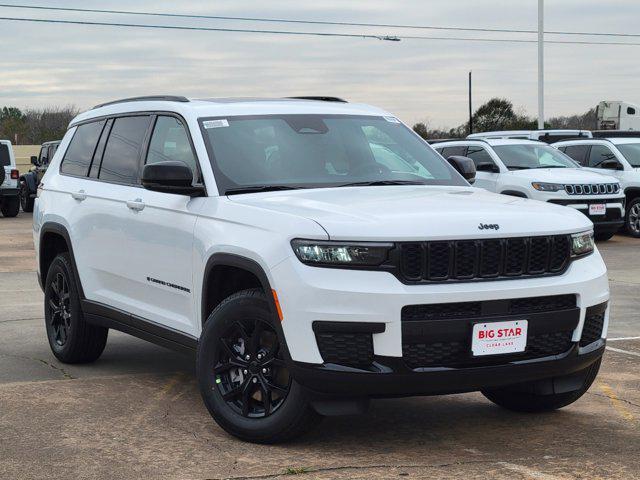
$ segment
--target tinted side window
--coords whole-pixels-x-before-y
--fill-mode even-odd
[[[607,146],[601,145],[592,145],[589,157],[589,166],[599,168],[602,162],[609,160],[616,160],[615,156],[611,150]]]
[[[175,117],[165,116],[158,116],[151,139],[147,155],[146,163],[148,164],[166,161],[181,161],[191,168],[196,179],[198,175],[197,160],[191,146],[187,131],[181,121]]]
[[[4,143],[0,143],[0,167],[6,166],[10,166],[10,154],[8,145]]]
[[[464,156],[466,152],[467,147],[465,146],[455,146],[451,147],[446,147],[442,150],[441,154],[445,159],[451,156]]]
[[[98,179],[109,181],[128,184],[138,183],[139,160],[143,143],[149,124],[149,116],[118,117],[114,122],[106,146],[98,175]]]
[[[572,146],[562,147],[560,150],[564,153],[583,166],[587,166],[586,157],[589,150],[589,145],[570,145]]]
[[[50,158],[48,154],[48,148],[46,147],[41,147],[41,149],[39,155],[39,159],[40,163],[43,163],[48,162],[49,157]]]
[[[476,166],[481,163],[488,163],[495,164],[495,163],[487,151],[483,147],[477,146],[469,146],[467,152],[466,156],[472,159]]]
[[[61,167],[61,173],[66,174],[80,176],[86,176],[96,145],[105,121],[99,121],[78,126],[76,131],[65,154]]]

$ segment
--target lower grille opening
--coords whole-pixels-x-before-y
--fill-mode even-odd
[[[370,366],[373,361],[373,346],[372,335],[368,333],[322,332],[324,333],[316,333],[316,338],[320,353],[325,363],[331,363],[354,367],[355,368],[362,368]]]
[[[584,325],[580,341],[580,346],[586,346],[600,339],[603,331],[607,302],[587,308]]]
[[[576,307],[576,295],[555,295],[550,296],[500,300],[405,306],[402,311],[403,357],[405,364],[411,369],[440,367],[457,368],[502,364],[514,361],[541,358],[565,353],[573,347],[572,335],[578,324],[580,310]],[[473,356],[471,350],[471,333],[475,322],[482,321],[505,321],[509,320],[528,320],[528,337],[525,352],[493,356]]]

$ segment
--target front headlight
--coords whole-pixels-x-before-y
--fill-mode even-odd
[[[310,240],[293,240],[291,243],[294,251],[299,260],[307,265],[326,266],[374,266],[379,265],[384,262],[387,258],[389,250],[393,247],[393,243],[348,242],[318,241]]]
[[[547,183],[537,182],[533,182],[532,184],[533,188],[540,191],[549,192],[555,192],[560,191],[565,189],[565,186],[563,184]]]
[[[572,243],[572,257],[577,257],[586,255],[592,253],[594,249],[594,238],[593,231],[589,231],[587,232],[583,232],[571,235]]]

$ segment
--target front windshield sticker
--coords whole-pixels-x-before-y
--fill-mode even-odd
[[[394,123],[400,123],[400,122],[397,118],[389,116],[385,116],[384,119],[389,122]]]
[[[228,121],[225,119],[218,119],[216,120],[212,120],[204,121],[203,124],[204,128],[207,129],[226,127],[230,126],[229,125]]]

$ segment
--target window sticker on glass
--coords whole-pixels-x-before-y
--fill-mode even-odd
[[[205,121],[203,123],[204,128],[207,129],[226,127],[230,126],[227,120],[228,119],[219,119],[215,120],[211,120]]]
[[[389,122],[394,123],[400,123],[400,122],[397,118],[389,116],[385,116],[384,119]]]

